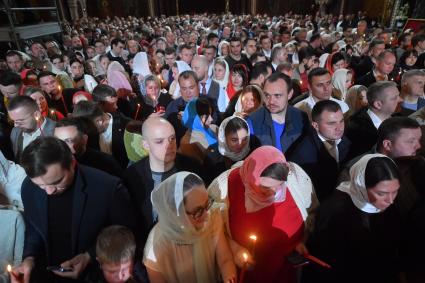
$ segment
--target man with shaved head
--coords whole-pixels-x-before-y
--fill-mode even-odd
[[[142,224],[143,229],[142,234],[144,242],[147,238],[148,234],[150,230],[157,221],[158,214],[153,208],[150,200],[150,196],[153,189],[164,180],[175,173],[182,171],[186,171],[193,172],[201,176],[200,171],[201,165],[196,161],[187,157],[178,154],[177,149],[175,131],[172,125],[166,119],[159,117],[147,118],[143,125],[142,130],[143,141],[140,145],[149,151],[149,156],[144,158],[127,168],[124,174],[124,181],[137,208],[138,223]]]
[[[198,55],[193,58],[192,63],[192,70],[195,72],[199,82],[199,96],[207,96],[213,103],[213,104],[219,112],[225,112],[229,101],[226,91],[216,82],[209,77],[208,74],[209,62],[206,56],[202,55]]]

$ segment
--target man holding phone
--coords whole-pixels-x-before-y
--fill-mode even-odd
[[[38,282],[78,282],[83,273],[90,272],[90,268],[97,268],[93,264],[95,257],[95,249],[96,237],[104,227],[115,224],[126,226],[134,230],[135,224],[134,215],[127,191],[119,179],[96,169],[77,164],[65,142],[53,137],[40,137],[28,145],[22,155],[22,165],[28,176],[22,184],[22,196],[26,226],[25,242],[23,254],[23,262],[12,270],[12,282],[29,282],[30,277]]]

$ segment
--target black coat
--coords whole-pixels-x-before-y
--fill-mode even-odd
[[[112,153],[113,157],[117,160],[123,169],[127,167],[129,160],[125,149],[124,140],[124,134],[126,125],[132,120],[119,112],[114,112],[116,113],[112,113],[113,118],[112,133]]]
[[[98,169],[103,171],[114,176],[121,178],[123,174],[123,170],[118,162],[110,155],[100,151],[91,148],[87,148],[85,152],[81,155],[76,157],[77,160],[80,164]]]
[[[312,180],[318,199],[321,202],[333,192],[337,184],[337,180],[341,166],[348,158],[351,143],[344,135],[341,141],[338,145],[339,159],[339,165],[336,161],[329,153],[324,144],[320,139],[317,133],[314,129],[311,129],[307,135],[299,142],[291,154],[287,156],[288,161],[295,162],[303,168]]]
[[[133,208],[127,190],[118,178],[117,178],[94,168],[78,165],[75,168],[75,174],[73,186],[72,223],[68,223],[71,227],[71,247],[73,256],[87,251],[90,255],[93,261],[96,256],[95,249],[96,239],[100,231],[104,228],[111,225],[124,225],[137,232]],[[27,177],[22,184],[22,199],[25,209],[24,216],[26,224],[25,242],[23,254],[23,258],[30,256],[35,256],[37,262],[40,259],[48,263],[51,251],[49,247],[48,214],[48,195]]]
[[[367,112],[367,107],[355,113],[350,119],[347,126],[345,134],[352,143],[352,150],[353,156],[360,155],[372,149],[372,147],[376,144],[377,140],[377,130]]]

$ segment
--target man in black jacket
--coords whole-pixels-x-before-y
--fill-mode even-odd
[[[40,137],[28,145],[22,156],[22,165],[28,177],[24,181],[22,185],[22,199],[25,211],[24,215],[26,224],[25,242],[23,254],[23,262],[13,270],[12,275],[16,281],[23,276],[23,282],[29,282],[29,277],[38,282],[70,282],[73,278],[77,283],[84,273],[96,268],[95,261],[96,256],[95,251],[96,237],[103,228],[110,225],[123,225],[135,230],[134,212],[131,205],[127,191],[119,179],[93,168],[77,165],[66,143],[54,137]],[[70,270],[65,272],[53,271],[46,271],[46,266],[60,266]]]
[[[128,188],[133,201],[138,209],[137,214],[139,223],[143,223],[143,228],[147,230],[142,231],[142,238],[143,244],[146,239],[150,230],[157,221],[157,212],[153,209],[150,196],[153,188],[170,176],[181,171],[187,171],[196,173],[202,177],[199,173],[201,166],[199,163],[187,157],[177,154],[176,137],[174,129],[170,123],[163,118],[153,117],[146,120],[143,125],[142,131],[143,141],[143,145],[149,152],[149,156],[142,159],[129,167],[124,173],[124,182]],[[205,180],[207,184],[209,180]]]

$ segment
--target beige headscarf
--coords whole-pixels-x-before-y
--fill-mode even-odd
[[[160,271],[168,283],[177,282],[185,283],[188,282],[194,282],[213,283],[217,282],[217,270],[214,251],[211,248],[213,235],[217,234],[222,228],[222,223],[218,209],[211,209],[208,216],[209,217],[203,229],[197,230],[191,223],[189,217],[186,213],[184,203],[184,181],[187,176],[194,173],[186,172],[180,172],[171,176],[165,180],[152,191],[151,198],[154,209],[158,212],[159,220],[153,231],[155,233],[153,241],[154,250],[159,250],[164,251],[156,255]],[[178,257],[184,255],[178,252],[178,247],[193,245],[192,251],[195,274],[188,274],[188,272],[179,272],[178,264],[185,260]]]
[[[369,200],[365,183],[365,173],[368,162],[373,158],[378,157],[384,157],[388,158],[387,156],[380,154],[366,154],[350,168],[350,181],[343,182],[336,188],[339,190],[349,194],[355,206],[359,209],[367,213],[378,213],[382,211],[373,205]]]
[[[347,89],[346,84],[347,75],[350,71],[347,69],[342,68],[335,71],[332,76],[332,87],[337,90],[341,93],[341,97],[340,100],[344,101],[347,93]]]

